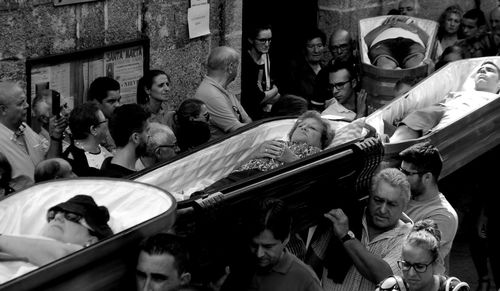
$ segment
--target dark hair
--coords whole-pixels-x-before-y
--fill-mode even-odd
[[[461,59],[465,59],[465,52],[463,48],[459,45],[454,44],[454,45],[449,46],[444,50],[435,66],[435,70],[436,70],[442,67],[448,63],[448,62],[443,59],[448,55],[455,53],[460,55],[461,57]]]
[[[248,237],[253,238],[257,236],[265,230],[269,230],[277,240],[283,241],[290,236],[292,219],[288,209],[282,200],[270,198],[266,198],[255,205],[250,213],[250,217],[247,223]]]
[[[0,188],[7,188],[12,177],[12,167],[10,163],[6,157],[1,151],[0,153],[0,168],[2,175],[1,173],[0,180]]]
[[[308,29],[304,34],[302,41],[303,46],[305,47],[309,41],[310,41],[316,38],[320,38],[324,46],[325,44],[326,46],[326,34],[321,30],[317,28],[310,28],[312,29]]]
[[[79,140],[84,139],[88,137],[90,133],[90,127],[98,124],[99,120],[97,114],[99,107],[95,103],[91,102],[87,102],[77,106],[71,112],[69,118],[69,125],[73,139]]]
[[[392,9],[388,11],[387,15],[400,15],[400,11],[397,9]]]
[[[278,99],[273,105],[270,113],[272,117],[283,116],[298,116],[304,113],[308,110],[308,102],[305,98],[291,94],[285,94]]]
[[[115,91],[120,90],[120,86],[119,82],[112,78],[106,76],[102,77],[97,77],[90,85],[87,94],[87,100],[95,100],[101,103],[107,96],[109,91]]]
[[[437,225],[434,221],[430,219],[418,221],[414,224],[412,231],[409,234],[404,244],[423,248],[430,251],[434,263],[439,257],[439,251],[441,239],[441,233]]]
[[[271,24],[262,22],[259,22],[252,25],[249,31],[248,38],[253,39],[255,39],[259,33],[260,32],[264,30],[272,30],[272,28]]]
[[[58,172],[59,174],[60,168],[60,164],[57,159],[48,159],[41,162],[36,166],[34,174],[34,179],[36,183],[40,182],[45,181],[56,179]]]
[[[129,141],[131,135],[135,132],[142,132],[149,116],[149,115],[140,105],[136,104],[125,104],[115,109],[109,121],[109,130],[112,137],[117,147],[124,147]]]
[[[157,76],[164,75],[166,76],[170,83],[170,77],[164,72],[165,71],[153,69],[155,70],[150,70],[145,73],[138,81],[137,86],[137,103],[143,105],[147,103],[148,103],[150,97],[148,95],[145,90],[145,88],[151,89],[150,88],[152,87],[154,80]]]
[[[442,169],[442,158],[437,148],[428,142],[424,142],[422,143],[418,143],[400,152],[399,156],[401,160],[413,164],[418,172],[430,172],[433,176],[436,182],[438,178]]]
[[[475,8],[469,10],[464,14],[462,18],[472,19],[476,21],[477,28],[478,27],[479,27],[486,24],[486,18],[484,12],[480,9]]]
[[[437,40],[441,40],[444,35],[445,31],[444,30],[444,24],[446,20],[447,17],[451,14],[458,14],[461,19],[463,15],[463,11],[462,9],[457,3],[446,8],[445,10],[440,16],[438,21],[439,25],[437,35]]]
[[[158,233],[149,237],[148,237],[141,242],[139,246],[139,252],[141,251],[145,252],[150,255],[159,255],[168,254],[175,258],[174,265],[177,270],[179,275],[183,273],[189,272],[190,268],[190,253],[187,247],[186,248],[187,243],[184,238],[173,234],[167,233]]]
[[[334,61],[336,62],[331,62],[326,66],[326,70],[325,70],[327,74],[325,74],[325,76],[328,81],[329,75],[330,73],[334,73],[344,69],[348,71],[350,75],[351,79],[356,79],[357,77],[353,66],[352,63],[343,61]]]
[[[192,98],[187,98],[189,99],[186,99],[181,103],[176,111],[176,115],[177,121],[180,125],[186,124],[191,121],[190,120],[191,117],[195,118],[199,116],[201,112],[201,107],[206,104],[201,100]]]

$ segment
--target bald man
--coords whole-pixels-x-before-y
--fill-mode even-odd
[[[50,128],[50,146],[46,154],[43,147],[43,142],[39,135],[32,130],[25,122],[27,111],[29,106],[26,101],[26,95],[24,91],[18,83],[10,81],[4,81],[0,83],[0,147],[12,166],[12,177],[14,181],[19,177],[26,176],[33,182],[34,178],[35,165],[47,158],[57,157],[61,156],[63,132],[67,124],[66,118],[62,117],[58,118],[54,117],[49,121],[55,125]],[[25,186],[14,183],[13,187],[16,191]]]
[[[210,53],[207,62],[207,74],[195,93],[194,98],[204,102],[210,114],[210,118],[212,135],[215,138],[234,131],[243,126],[253,121],[247,113],[235,95],[227,90],[228,85],[235,80],[238,73],[238,69],[240,61],[240,54],[232,48],[224,46],[213,48]]]
[[[146,150],[143,155],[140,156],[136,163],[136,170],[141,170],[150,167],[154,165],[168,160],[176,156],[179,151],[179,148],[177,144],[177,140],[175,135],[171,128],[166,125],[155,122],[151,122],[149,130],[149,138],[147,143]]]
[[[338,29],[331,35],[329,43],[329,49],[331,53],[333,58],[331,62],[338,60],[346,62],[352,61],[354,57],[353,52],[352,39],[350,33],[346,30],[342,29]]]

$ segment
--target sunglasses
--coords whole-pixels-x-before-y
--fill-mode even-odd
[[[91,231],[93,231],[93,229],[84,222],[83,217],[82,215],[76,214],[74,213],[61,210],[49,210],[47,214],[47,221],[49,222],[55,219],[56,215],[59,213],[61,213],[65,219],[65,220],[82,225],[83,226]]]
[[[261,43],[265,43],[266,42],[271,43],[272,39],[273,38],[256,38],[257,41]]]

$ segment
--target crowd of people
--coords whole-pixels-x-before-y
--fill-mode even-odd
[[[368,115],[367,92],[361,88],[361,74],[356,43],[348,30],[339,27],[329,38],[318,28],[307,30],[302,39],[300,52],[281,76],[276,75],[270,52],[273,35],[272,26],[258,23],[251,29],[243,53],[226,46],[214,47],[207,57],[206,74],[193,96],[189,96],[173,111],[165,107],[172,86],[170,76],[162,70],[148,70],[137,82],[137,103],[121,105],[120,83],[109,77],[97,77],[89,86],[85,102],[66,112],[55,114],[50,113],[52,89],[43,91],[31,102],[31,125],[25,124],[28,106],[26,93],[16,81],[0,81],[0,198],[40,182],[71,177],[103,177],[126,178],[139,171],[156,165],[263,118],[275,116],[299,116],[289,135],[289,141],[265,141],[234,173],[264,171],[321,151],[331,142],[334,132],[321,116],[330,115],[351,121]],[[283,200],[265,199],[257,205],[245,225],[248,266],[225,266],[221,276],[199,287],[192,275],[192,258],[184,238],[175,234],[160,233],[147,238],[139,245],[136,272],[137,290],[404,290],[448,290],[447,285],[468,291],[468,285],[450,274],[449,255],[459,226],[457,212],[439,189],[438,181],[444,162],[437,148],[428,143],[419,143],[400,152],[401,167],[383,169],[374,175],[369,198],[361,203],[359,217],[349,216],[347,210],[338,208],[325,213],[323,222],[311,228],[306,236],[293,234],[292,218]],[[51,239],[30,239],[0,234],[0,251],[15,257],[27,258],[29,263],[39,266],[112,235],[107,209],[97,206],[90,196],[80,195],[49,209],[47,233],[41,234]],[[464,13],[458,4],[447,8],[439,19],[436,58],[430,61],[435,69],[458,59],[499,54],[500,40],[500,6],[489,12],[489,30],[485,15],[478,7]],[[420,17],[418,0],[401,0],[382,25],[373,29],[365,38],[372,64],[385,69],[412,68],[423,64],[429,34],[414,22],[412,17]],[[416,138],[424,134],[444,114],[440,104],[408,115],[392,139]],[[476,90],[498,93],[500,82],[500,68],[488,61],[476,73]],[[418,81],[405,78],[397,82],[394,89],[396,97],[405,93]],[[238,76],[241,62],[241,99],[227,88]],[[50,226],[59,223],[68,229],[67,236],[57,237]],[[487,271],[478,267],[481,288],[490,287]],[[287,247],[292,237],[303,241],[304,249],[300,251]],[[326,43],[333,59],[323,62]],[[420,124],[429,114],[433,117],[433,124]],[[43,252],[31,253],[30,248],[36,244]],[[484,221],[485,211],[477,211],[476,215]]]

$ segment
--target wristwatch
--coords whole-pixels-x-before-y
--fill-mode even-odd
[[[354,239],[355,239],[355,236],[353,232],[349,230],[346,235],[341,238],[341,242],[344,243],[347,241]]]

